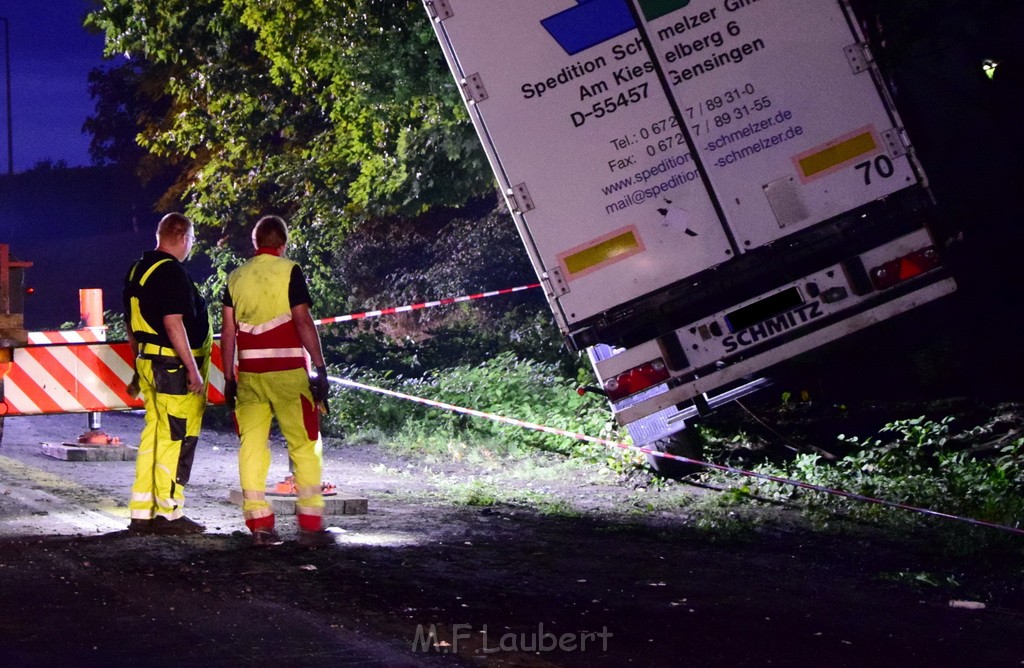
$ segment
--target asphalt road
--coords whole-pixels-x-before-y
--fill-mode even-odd
[[[759,507],[749,524],[701,526],[688,506],[641,514],[629,512],[636,498],[655,503],[659,492],[546,476],[542,468],[503,484],[556,492],[581,511],[548,515],[524,504],[453,504],[452,489],[499,479],[503,463],[405,461],[375,446],[334,446],[327,451],[326,478],[369,499],[369,513],[331,518],[337,545],[312,552],[295,545],[293,519],[278,518],[286,544],[262,551],[250,546],[238,508],[226,499],[236,480],[234,435],[206,430],[188,492],[188,513],[209,527],[203,536],[138,536],[127,533],[126,499],[133,475],[132,462],[69,463],[42,456],[40,442],[77,437],[86,427],[85,415],[9,419],[0,453],[0,666],[253,666],[276,662],[296,666],[488,665],[569,667],[771,665],[1011,666],[1024,664],[1024,593],[1018,564],[934,554],[924,545],[859,529],[835,533],[802,526]],[[130,443],[141,425],[138,415],[106,415],[103,428]],[[272,480],[288,473],[280,444],[273,449]],[[600,511],[584,508],[605,493],[611,501]],[[959,599],[977,608],[950,605]]]
[[[407,644],[377,640],[336,620],[292,604],[261,597],[265,577],[241,572],[233,579],[230,559],[213,577],[204,577],[203,561],[211,553],[251,555],[259,561],[269,556],[250,549],[239,508],[227,500],[236,483],[234,435],[208,431],[195,467],[187,501],[188,514],[207,525],[207,534],[187,537],[138,536],[127,532],[127,496],[134,474],[133,461],[67,462],[42,455],[42,442],[74,441],[87,427],[86,415],[7,418],[0,453],[0,664],[6,668],[55,665],[238,666],[280,662],[300,666],[402,666],[434,662],[431,657],[411,657]],[[142,420],[140,414],[104,414],[103,430],[129,444],[135,444]],[[288,555],[288,570],[300,574],[314,571],[305,552],[292,545],[275,552],[270,561]],[[282,479],[289,471],[282,446],[275,448],[271,480]],[[242,586],[228,594],[215,589],[225,574]],[[290,518],[282,518],[282,534],[292,537]],[[359,539],[336,528],[338,537]]]

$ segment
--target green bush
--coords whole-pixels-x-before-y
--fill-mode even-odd
[[[410,421],[424,419],[425,407],[415,403],[385,396],[374,392],[334,384],[331,391],[330,414],[321,420],[321,428],[326,435],[353,440],[367,432],[376,432],[389,437],[397,433]],[[406,391],[409,379],[387,372],[380,372],[358,367],[344,367],[328,371],[331,375],[389,390]]]
[[[585,364],[566,351],[550,313],[538,294],[532,301],[516,304],[504,302],[505,312],[495,316],[489,316],[475,306],[462,305],[458,317],[433,323],[424,330],[425,338],[395,340],[386,334],[379,322],[370,323],[357,330],[354,325],[334,325],[321,334],[328,362],[337,365],[366,368],[408,377],[420,377],[433,370],[480,364],[503,352],[510,352],[523,359],[532,359],[556,365],[560,374],[574,378],[581,363]],[[459,306],[450,306],[446,309],[459,309]]]
[[[920,417],[886,424],[875,438],[839,437],[857,448],[855,452],[830,465],[822,463],[816,454],[801,454],[782,466],[763,464],[755,471],[889,501],[1016,527],[1024,518],[1024,438],[1019,438],[1000,449],[996,457],[982,457],[959,445],[955,448],[950,433],[951,418],[934,421]],[[780,499],[804,498],[810,505],[860,516],[877,516],[884,511],[881,507],[783,484],[759,481],[754,485],[759,495]]]
[[[107,310],[104,313],[104,323],[106,326],[106,340],[111,341],[123,341],[127,340],[126,326],[123,313],[119,311]],[[58,330],[75,330],[82,329],[85,324],[81,321],[76,322],[70,321],[66,321],[58,326]]]
[[[569,380],[558,374],[554,365],[532,360],[522,360],[507,352],[476,366],[465,366],[429,374],[424,387],[435,399],[555,428],[583,433],[594,436],[606,436],[611,433],[610,414],[602,402],[592,395],[578,396],[574,380]],[[467,433],[509,444],[517,444],[562,454],[573,454],[577,442],[565,437],[445,411],[436,418],[437,425],[453,436]]]
[[[588,379],[566,378],[556,364],[520,359],[508,351],[479,364],[431,371],[421,378],[408,378],[393,374],[349,368],[340,370],[339,375],[366,384],[568,431],[621,440],[625,436],[617,430],[604,400],[589,394],[580,397],[575,390],[577,383]],[[353,437],[361,432],[376,430],[395,438],[429,435],[447,441],[502,447],[508,451],[531,449],[601,461],[618,455],[603,446],[418,404],[368,391],[346,387],[334,389],[331,401],[332,413],[326,422],[325,431],[337,436]]]

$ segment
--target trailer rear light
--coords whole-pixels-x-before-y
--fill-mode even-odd
[[[649,388],[666,381],[670,378],[670,374],[663,360],[659,359],[639,365],[605,381],[604,388],[610,400],[615,401]]]
[[[869,273],[872,283],[877,290],[883,290],[894,286],[904,281],[918,276],[941,266],[941,259],[934,247],[928,247],[888,262],[872,269]]]

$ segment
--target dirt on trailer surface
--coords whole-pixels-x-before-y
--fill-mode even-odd
[[[698,521],[691,506],[655,510],[662,488],[579,469],[538,465],[515,474],[500,460],[454,461],[402,457],[375,445],[328,444],[325,477],[342,491],[368,499],[368,513],[330,517],[336,545],[313,551],[297,547],[293,517],[278,518],[286,543],[272,548],[251,548],[238,508],[227,497],[237,485],[235,435],[206,430],[188,491],[188,514],[208,527],[203,535],[179,537],[128,534],[126,505],[134,465],[131,461],[67,462],[42,455],[40,443],[75,439],[86,427],[85,415],[8,419],[0,456],[0,666],[206,665],[390,666],[419,665],[569,666],[790,665],[1024,665],[1024,588],[1020,564],[973,558],[969,563],[933,553],[922,541],[898,539],[868,527],[848,526],[841,531],[814,529],[789,509],[765,507],[760,521],[743,523],[739,531]],[[107,414],[102,427],[131,445],[142,424],[138,414]],[[504,485],[545,503],[503,503],[482,493]],[[283,443],[275,443],[271,482],[288,474]]]

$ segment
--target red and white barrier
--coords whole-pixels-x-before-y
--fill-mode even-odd
[[[75,330],[64,330],[28,332],[28,341],[29,345],[44,345],[66,343],[88,343],[101,342],[105,341],[105,329],[96,328]]]
[[[29,415],[100,412],[142,408],[141,398],[131,398],[125,390],[133,375],[132,353],[127,342],[88,343],[88,330],[46,333],[64,341],[15,349],[13,363],[4,383],[4,407],[0,409],[0,415]],[[215,344],[211,362],[208,396],[210,403],[223,403],[224,379],[219,345]],[[72,341],[80,336],[84,339],[82,343]]]

